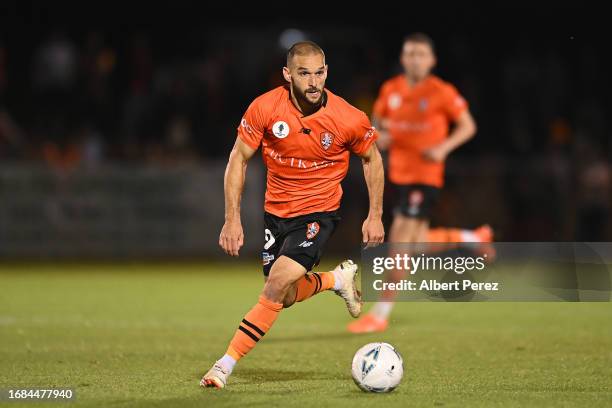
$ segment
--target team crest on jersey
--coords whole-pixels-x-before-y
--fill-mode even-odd
[[[427,99],[423,98],[419,100],[419,110],[422,112],[426,110],[428,106],[428,102]]]
[[[315,237],[318,233],[320,229],[319,225],[316,221],[311,223],[307,224],[307,228],[306,235],[307,239],[309,240]]]
[[[327,131],[324,132],[320,134],[320,139],[321,145],[324,150],[328,150],[331,146],[333,144],[334,136],[333,134]]]
[[[286,137],[289,135],[290,129],[287,123],[283,121],[279,121],[275,122],[272,128],[272,132],[277,138],[281,138],[281,139]]]

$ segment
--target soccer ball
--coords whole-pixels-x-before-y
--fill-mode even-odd
[[[354,381],[362,390],[372,392],[389,392],[395,389],[399,384],[403,375],[403,360],[400,354],[396,351],[394,347],[387,343],[369,343],[359,349],[355,354],[352,363],[352,376]]]

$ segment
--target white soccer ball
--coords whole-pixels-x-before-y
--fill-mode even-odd
[[[403,375],[403,360],[400,354],[396,351],[394,347],[387,343],[369,343],[359,349],[355,354],[352,363],[352,376],[354,381],[362,390],[372,392],[389,392],[395,389],[399,384]]]

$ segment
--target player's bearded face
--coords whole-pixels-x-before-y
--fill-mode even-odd
[[[291,87],[293,93],[300,103],[306,103],[312,105],[318,105],[321,101],[327,75],[327,65],[326,67],[323,55],[310,55],[306,56],[295,56],[289,69],[291,76]]]
[[[429,75],[435,64],[435,57],[431,48],[428,44],[415,42],[406,42],[402,50],[401,61],[403,67],[407,75],[417,80],[420,80]]]

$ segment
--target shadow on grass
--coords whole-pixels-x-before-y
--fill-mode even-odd
[[[247,368],[237,368],[232,375],[232,382],[242,385],[260,384],[274,382],[294,381],[298,380],[303,381],[314,380],[332,380],[337,378],[333,375],[329,375],[322,371],[294,370],[280,370],[276,369],[272,370]],[[200,380],[205,373],[203,372],[196,372],[193,376],[194,379]]]
[[[294,381],[299,380],[301,381],[332,380],[337,378],[322,371],[294,370],[285,370],[247,369],[236,370],[236,379],[240,379],[243,386],[245,383],[256,384],[273,382]]]
[[[335,332],[326,334],[322,333],[312,334],[307,335],[280,337],[273,337],[265,339],[265,343],[274,343],[297,342],[326,342],[330,340],[354,338],[360,336],[362,336],[347,332]]]
[[[129,408],[144,407],[148,408],[177,407],[183,408],[194,407],[200,408],[205,407],[213,407],[217,408],[230,407],[263,407],[270,408],[271,402],[279,404],[278,398],[271,401],[265,399],[258,401],[249,400],[247,401],[236,400],[236,395],[226,393],[224,397],[224,390],[209,390],[212,395],[206,395],[205,391],[201,396],[188,398],[183,398],[169,399],[161,401],[137,401]],[[219,393],[219,395],[214,394]]]

